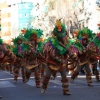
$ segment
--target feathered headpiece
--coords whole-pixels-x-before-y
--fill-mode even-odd
[[[75,30],[74,33],[75,37],[79,36],[78,35],[79,30]]]
[[[56,26],[58,27],[62,27],[62,25],[60,21],[58,20],[56,20]]]
[[[86,27],[86,28],[83,29],[78,32],[77,38],[79,39],[83,39],[84,38],[88,40],[89,41],[91,41],[93,38],[93,34],[95,34],[91,31],[93,30],[91,30]]]
[[[54,32],[56,36],[62,38],[66,36],[66,29],[65,25],[60,22],[61,21],[57,20],[55,25]],[[58,31],[58,28],[61,28],[61,32]]]
[[[23,58],[24,57],[23,52],[29,50],[29,46],[28,46],[24,43],[28,40],[21,34],[19,36],[14,39],[13,38],[14,47],[12,48],[12,52],[19,57]],[[22,51],[21,52],[23,53],[19,53],[18,45],[18,41],[19,39],[22,40],[22,44],[21,45]]]
[[[31,34],[36,34],[39,39],[43,34],[43,31],[39,29],[27,29],[25,32],[24,37],[28,39],[33,35]]]

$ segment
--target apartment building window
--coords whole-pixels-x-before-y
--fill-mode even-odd
[[[25,13],[25,17],[28,17],[28,13]]]

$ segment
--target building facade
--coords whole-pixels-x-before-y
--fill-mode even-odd
[[[27,28],[30,23],[29,24],[31,13],[31,11],[33,7],[33,4],[30,2],[21,2],[23,3],[19,3],[11,5],[11,23],[12,27],[11,28],[12,38],[13,38],[19,35],[20,34],[20,30],[24,28]]]
[[[13,38],[14,38],[20,34],[20,30],[24,28],[27,28],[28,26],[31,14],[31,9],[32,11],[33,6],[32,2],[28,2],[32,0],[27,0],[23,1],[25,0],[21,1],[23,0],[18,0],[14,2],[14,0],[11,2],[11,0],[0,0],[0,36],[4,41],[6,43],[11,43],[12,39]]]
[[[0,27],[1,25],[0,37],[1,37],[5,40],[6,40],[7,43],[11,41],[11,24],[10,19],[11,21],[10,10],[10,6],[6,4],[8,3],[4,2],[2,3],[0,3]]]

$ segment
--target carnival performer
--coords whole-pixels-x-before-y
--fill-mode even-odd
[[[92,71],[96,78],[97,82],[99,82],[100,80],[99,75],[98,64],[100,63],[100,59],[96,59],[96,56],[94,56],[90,59],[92,60],[90,61],[95,63],[91,63],[91,65]],[[94,51],[95,54],[97,51],[99,56],[100,54],[100,48],[99,43],[100,45],[100,38],[99,40],[100,34],[100,33],[98,33],[93,36],[97,38],[93,38],[95,39],[91,42],[92,48],[91,47],[92,51]],[[98,28],[99,31],[100,29],[100,24],[97,24]]]
[[[68,41],[68,37],[67,37],[65,25],[63,24],[58,20],[57,19],[55,27],[52,33],[52,36],[47,43],[46,43],[44,48],[46,49],[44,50],[47,66],[47,68],[45,77],[43,78],[42,85],[41,93],[45,93],[46,88],[47,89],[51,75],[54,73],[60,72],[62,79],[61,79],[63,91],[64,96],[65,95],[70,95],[69,90],[68,78],[66,76],[66,69],[68,54],[69,53],[67,49],[68,49],[67,47],[68,43],[67,45]]]
[[[39,63],[37,55],[38,56],[37,48],[38,46],[37,42],[38,44],[38,40],[42,35],[43,31],[41,30],[33,29],[29,29],[28,31],[27,29],[24,35],[25,39],[26,37],[28,41],[27,44],[29,46],[29,50],[27,51],[25,55],[26,55],[26,82],[28,82],[32,73],[34,72],[36,87],[39,88],[40,88],[40,80],[39,67]]]
[[[3,45],[3,41],[0,37],[0,65],[2,63],[1,60],[3,59],[4,55],[2,52],[4,51],[5,53],[5,48],[1,45]],[[1,99],[3,97],[1,96],[0,96]]]
[[[12,60],[12,64],[15,60],[15,57],[10,50],[7,49],[4,45],[4,43],[2,39],[0,37],[0,65],[1,63],[4,64],[6,62],[10,62],[10,64]],[[3,97],[1,96],[0,96],[1,99]]]
[[[12,50],[12,51],[16,56],[16,60],[14,64],[14,70],[13,68],[14,74],[14,82],[16,83],[18,79],[20,70],[21,68],[22,78],[22,82],[25,83],[25,72],[26,60],[24,56],[25,46],[24,48],[23,42],[26,41],[26,40],[22,34],[19,35],[19,36],[14,39],[13,40],[14,45],[13,43],[14,47]]]
[[[39,40],[38,38],[37,47],[38,45],[36,52],[37,50],[37,58],[39,62],[39,71],[41,78],[43,78],[46,68],[46,63],[44,54],[43,50],[44,40],[45,39],[41,38]]]
[[[80,71],[82,67],[85,67],[85,72],[88,85],[88,86],[92,86],[92,81],[91,74],[92,76],[90,66],[89,64],[90,56],[88,52],[87,47],[89,43],[89,41],[92,37],[92,31],[87,28],[83,28],[85,29],[79,31],[77,38],[81,40],[82,48],[82,53],[79,53],[78,56],[79,60],[80,58],[80,63],[79,64],[76,68],[71,76],[71,83],[73,83],[75,78],[78,76]]]
[[[12,71],[11,63],[7,62],[3,63],[0,63],[1,70],[7,71],[11,73]],[[12,49],[8,48],[8,44],[3,43],[5,44],[3,44],[4,46],[7,50],[11,50]]]
[[[93,73],[95,76],[98,83],[100,81],[99,78],[99,72],[97,68],[99,66],[97,65],[99,60],[100,60],[100,44],[99,46],[100,42],[100,33],[98,34],[96,34],[93,40],[90,42],[89,47],[92,53],[92,55],[89,62],[90,62],[90,63],[92,67]]]

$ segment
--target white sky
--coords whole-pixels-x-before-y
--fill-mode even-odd
[[[5,2],[5,1],[9,4],[11,5],[12,4],[23,2],[31,2],[35,3],[45,1],[43,0],[0,0],[0,4],[1,2]]]

